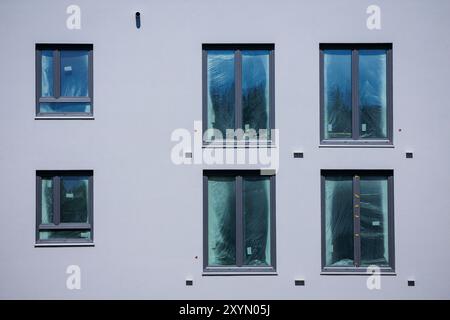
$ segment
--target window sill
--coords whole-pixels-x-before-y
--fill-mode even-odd
[[[92,242],[69,242],[65,243],[35,243],[34,247],[93,247],[96,245]]]
[[[35,116],[34,120],[95,120],[94,116]]]
[[[278,275],[275,268],[267,266],[268,267],[252,267],[247,266],[243,267],[206,267],[203,271],[202,275],[205,276],[251,276],[258,275],[256,276],[264,275],[262,276],[269,275]]]
[[[203,148],[257,148],[277,148],[276,144],[270,141],[265,141],[261,142],[257,141],[245,141],[241,142],[231,141],[223,141],[209,142],[203,141],[202,149]]]
[[[244,271],[238,272],[240,271],[231,271],[227,272],[223,271],[224,272],[218,271],[204,271],[201,276],[276,276],[279,274],[275,271],[265,272],[266,271],[256,272],[258,271],[252,272],[248,272]]]
[[[332,270],[330,269],[326,270],[322,270],[320,274],[323,275],[338,275],[349,276],[353,275],[362,276],[370,276],[374,274],[375,273],[366,271],[369,269],[365,268],[362,268],[358,269],[340,269]],[[380,272],[376,274],[378,275],[385,276],[397,276],[396,272],[392,269],[388,268],[381,268]]]
[[[367,143],[357,143],[353,142],[345,143],[327,143],[321,142],[323,143],[319,144],[319,148],[395,148],[395,146],[391,143],[373,143],[375,142]]]
[[[336,271],[332,272],[333,271],[327,272],[321,272],[320,275],[331,276],[353,276],[351,275],[360,276],[369,276],[373,275],[373,273],[359,272],[340,272]],[[398,275],[394,272],[381,272],[376,275],[385,276],[396,276]]]

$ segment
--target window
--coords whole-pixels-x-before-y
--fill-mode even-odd
[[[321,84],[321,143],[326,144],[392,144],[392,44],[360,44],[356,45],[338,44],[322,44],[320,48]]]
[[[258,171],[205,171],[204,178],[204,237],[205,241],[204,248],[204,271],[249,271],[275,271],[275,176],[260,175]]]
[[[93,86],[92,45],[78,45],[66,44],[62,45],[42,44],[37,44],[36,49],[36,112],[37,116],[93,116]]]
[[[37,171],[37,229],[36,231],[37,243],[65,243],[92,242],[93,236],[93,175],[92,171]]]
[[[210,143],[214,140],[233,140],[237,138],[249,140],[270,140],[270,129],[274,129],[274,45],[203,45],[203,131],[207,133],[204,137],[205,143]],[[234,134],[234,129],[241,129],[242,135]]]
[[[340,171],[322,171],[322,263],[324,271],[365,271],[367,267],[374,265],[380,267],[381,271],[390,272],[394,271],[393,192],[393,178],[392,171],[352,171],[342,170]]]

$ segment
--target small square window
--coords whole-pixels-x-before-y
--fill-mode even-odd
[[[338,170],[334,171],[322,171],[322,239],[323,271],[343,271],[347,272],[364,271],[369,267],[374,266],[380,267],[381,271],[390,272],[394,271],[393,206],[392,192],[393,184],[392,171],[357,171]]]
[[[93,58],[92,56],[93,52],[92,45],[68,44],[61,45],[45,44],[38,44],[36,47],[36,116],[93,116]]]
[[[263,271],[275,271],[275,176],[260,175],[259,171],[221,171],[205,171],[204,178],[204,200],[205,248],[204,267],[206,272],[217,272],[232,271],[242,272]]]
[[[380,144],[392,144],[392,44],[320,44],[320,56],[321,120],[321,144]]]
[[[37,171],[37,243],[53,243],[92,242],[93,236],[92,221],[93,223],[93,201],[92,197],[93,179],[93,175],[92,171]]]

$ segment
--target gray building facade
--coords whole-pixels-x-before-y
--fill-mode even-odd
[[[168,299],[450,299],[450,276],[446,267],[450,264],[450,226],[449,167],[450,105],[447,97],[450,69],[450,1],[399,0],[239,1],[175,0],[171,1],[1,0],[0,5],[0,81],[2,95],[0,125],[0,226],[0,298],[79,299],[110,298]],[[176,142],[171,139],[174,130],[186,128],[194,138],[194,122],[204,119],[203,52],[207,44],[270,44],[274,50],[272,71],[274,127],[279,130],[279,141],[270,148],[279,155],[276,173],[272,243],[275,263],[271,272],[205,272],[204,170],[261,169],[257,164],[220,165],[196,164],[175,164],[171,156]],[[392,175],[390,235],[393,269],[380,275],[378,288],[368,289],[366,272],[324,272],[322,260],[323,232],[321,176],[325,170],[385,170]],[[392,143],[352,145],[322,143],[321,138],[321,49],[322,44],[389,44],[391,52],[392,90],[389,94]],[[92,114],[75,117],[40,117],[36,112],[37,95],[36,52],[38,44],[86,44],[92,46]],[[92,173],[92,243],[50,244],[38,243],[36,237],[38,201],[36,178],[39,171],[87,170]],[[81,289],[68,289],[68,266],[79,266]],[[73,4],[80,9],[80,28],[70,29],[67,24],[73,12],[66,11]],[[374,5],[380,9],[379,28],[370,29],[368,7]],[[208,151],[208,147],[192,147],[193,158]],[[140,13],[140,28],[136,27],[136,12]],[[294,157],[294,152],[303,152],[303,158]],[[295,280],[304,280],[304,286],[295,285]],[[414,286],[408,286],[408,280],[416,281]]]

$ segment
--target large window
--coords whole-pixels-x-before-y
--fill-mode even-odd
[[[238,139],[257,140],[270,140],[270,129],[274,128],[274,45],[203,45],[203,131],[208,133],[204,136],[206,142]],[[243,135],[234,135],[234,129],[242,129]]]
[[[36,49],[36,112],[37,116],[91,116],[93,113],[93,86],[92,45],[78,45],[66,44],[62,45],[44,44],[37,44]]]
[[[380,267],[382,271],[394,271],[393,192],[393,180],[392,171],[353,171],[341,170],[339,171],[322,171],[322,265],[324,271],[360,271],[374,265]]]
[[[275,176],[260,175],[260,171],[204,171],[204,237],[205,241],[204,248],[204,265],[205,271],[275,271]]]
[[[321,82],[321,142],[325,144],[392,144],[392,46],[388,44],[361,44],[357,45],[337,44],[322,44],[320,48]]]
[[[69,243],[92,242],[93,236],[93,175],[92,171],[37,171],[37,229],[36,231],[37,243]]]

